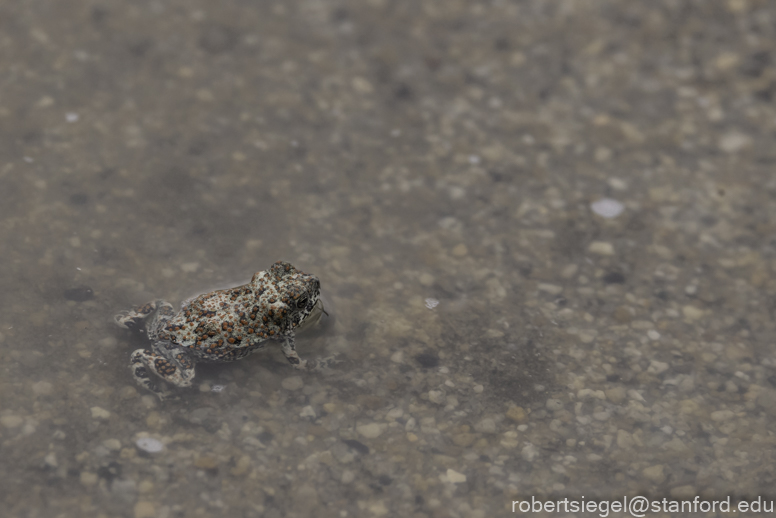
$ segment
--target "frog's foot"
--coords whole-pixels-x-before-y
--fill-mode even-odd
[[[190,358],[181,350],[174,348],[166,349],[166,344],[156,343],[154,349],[164,352],[164,355],[145,349],[137,349],[132,353],[130,361],[130,368],[136,381],[142,386],[154,393],[162,399],[170,399],[167,395],[151,378],[149,373],[153,373],[163,380],[180,387],[189,387],[195,375],[194,365]]]
[[[127,311],[123,311],[114,316],[114,322],[120,327],[124,329],[139,329],[147,318],[154,315],[153,325],[148,327],[156,327],[156,321],[164,319],[169,320],[175,313],[172,305],[162,300],[150,302]]]
[[[114,316],[114,321],[119,328],[128,329],[137,329],[142,322],[142,319],[138,319],[134,317],[130,316],[131,311],[125,310]]]

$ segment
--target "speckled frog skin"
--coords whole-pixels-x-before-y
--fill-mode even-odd
[[[287,262],[278,261],[267,270],[256,273],[248,284],[200,295],[187,302],[177,314],[168,302],[159,299],[115,316],[115,321],[121,328],[136,329],[144,323],[148,337],[153,343],[150,348],[135,350],[131,356],[130,368],[137,382],[164,399],[164,392],[152,381],[149,372],[179,387],[189,387],[195,375],[195,362],[224,362],[238,360],[263,347],[269,339],[281,342],[284,355],[295,368],[305,368],[307,362],[301,360],[295,349],[295,331],[313,311],[320,298],[320,283],[317,277],[300,271]]]

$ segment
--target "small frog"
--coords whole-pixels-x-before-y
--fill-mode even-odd
[[[138,329],[144,322],[148,337],[153,343],[149,349],[136,349],[131,356],[130,367],[137,382],[164,399],[164,391],[152,381],[149,372],[179,387],[189,387],[195,375],[195,363],[200,362],[226,362],[240,359],[265,346],[267,340],[281,341],[284,355],[295,368],[304,369],[307,362],[300,359],[295,349],[295,332],[313,313],[312,321],[324,312],[320,298],[320,283],[317,277],[298,270],[288,262],[278,261],[267,270],[256,273],[248,284],[200,295],[185,302],[177,314],[171,304],[163,300],[154,301],[115,316],[116,325],[126,329]]]

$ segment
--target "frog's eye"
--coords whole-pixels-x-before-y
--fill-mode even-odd
[[[307,297],[302,297],[297,301],[296,305],[298,309],[302,309],[303,308],[307,305],[307,301],[308,301]]]

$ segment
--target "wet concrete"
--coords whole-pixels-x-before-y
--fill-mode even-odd
[[[748,498],[773,495],[776,358],[773,352],[775,247],[774,170],[776,7],[758,0],[622,2],[491,1],[109,2],[72,0],[0,5],[0,272],[0,515],[10,517],[345,516],[482,517],[509,515],[512,500],[536,498]],[[234,364],[198,366],[197,382],[176,401],[162,402],[133,384],[127,359],[145,339],[118,329],[111,320],[122,309],[160,297],[177,302],[203,291],[243,282],[280,258],[320,277],[330,316],[296,341],[303,359],[335,355],[341,362],[328,372],[299,374],[287,365],[277,347]]]

